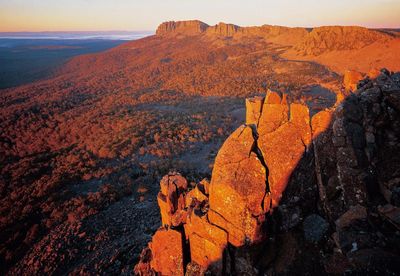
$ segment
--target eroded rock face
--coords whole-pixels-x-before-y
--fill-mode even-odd
[[[204,32],[207,30],[208,26],[207,24],[197,20],[190,20],[188,21],[171,21],[162,23],[157,29],[156,32],[157,35],[174,34],[196,35]]]
[[[264,97],[257,96],[259,97],[255,97],[246,99],[246,124],[249,125],[258,125],[259,120],[262,110],[264,102]]]
[[[388,245],[385,240],[395,240],[395,233],[399,228],[399,203],[400,177],[398,167],[399,161],[400,113],[398,105],[400,97],[400,78],[383,70],[375,80],[367,78],[356,85],[360,88],[335,107],[321,111],[311,118],[307,106],[296,103],[288,103],[286,97],[270,91],[264,96],[246,100],[246,124],[239,127],[225,142],[217,155],[210,183],[203,181],[190,190],[183,176],[175,173],[165,176],[160,183],[159,205],[164,226],[157,231],[147,249],[143,251],[141,259],[134,272],[143,275],[158,273],[165,275],[203,275],[208,271],[215,275],[233,274],[248,275],[258,275],[261,271],[268,274],[284,273],[321,272],[341,274],[347,271],[392,273],[399,270],[399,248],[396,243]],[[365,261],[366,256],[372,256],[371,263]],[[165,243],[173,243],[167,248]]]
[[[149,247],[152,253],[152,258],[150,264],[152,269],[157,272],[161,273],[161,275],[184,275],[183,260],[182,235],[179,231],[174,230],[170,229],[159,229],[154,235],[151,242],[149,243]]]
[[[296,50],[305,55],[320,55],[327,51],[360,49],[375,42],[386,38],[385,34],[378,31],[370,30],[364,27],[342,26],[324,26],[315,28],[310,32],[308,33],[300,44],[296,45]]]
[[[256,145],[254,129],[252,127],[243,125],[236,130],[225,142],[219,152],[216,159],[210,185],[210,208],[213,212],[210,218],[212,223],[219,225],[227,231],[229,242],[235,246],[240,246],[244,245],[245,241],[255,242],[263,238],[260,229],[264,220],[265,211],[264,206],[264,198],[266,194],[266,169],[256,152]]]
[[[239,26],[232,24],[221,23],[223,22],[220,23],[214,26],[212,26],[207,29],[207,33],[210,34],[228,37],[230,37],[236,34],[240,28]]]
[[[231,270],[239,271],[227,264],[226,258],[234,258],[242,263],[241,267],[247,266],[252,270],[248,255],[242,256],[243,251],[233,252],[226,251],[230,245],[236,248],[245,247],[264,242],[266,237],[264,229],[267,215],[273,212],[271,208],[276,207],[289,180],[293,169],[307,148],[311,140],[310,121],[308,108],[300,104],[288,104],[285,96],[281,96],[269,90],[266,97],[257,97],[246,101],[247,112],[246,125],[242,125],[225,141],[216,158],[210,184],[204,181],[188,192],[187,183],[179,174],[169,174],[162,179],[160,184],[161,188],[158,198],[164,228],[158,230],[165,235],[167,227],[173,227],[183,233],[189,245],[191,268],[196,267],[202,271],[209,270],[217,274]],[[153,259],[159,254],[157,246],[149,246]],[[150,262],[152,270],[160,272],[156,262]],[[284,154],[289,149],[293,151],[294,155]],[[171,262],[167,267],[175,266],[175,262]]]
[[[269,170],[269,175],[268,179],[271,197],[271,206],[274,207],[278,206],[279,202],[294,171],[303,155],[309,146],[311,141],[311,132],[309,112],[306,106],[299,104],[291,104],[290,107],[284,103],[279,104],[269,104],[271,107],[264,107],[267,109],[279,110],[281,115],[275,122],[273,128],[269,127],[268,122],[264,128],[265,120],[261,119],[258,133],[259,135],[259,147],[264,157],[267,166]]]
[[[159,204],[162,221],[162,225],[171,226],[179,226],[186,219],[185,202],[185,193],[188,187],[187,180],[179,174],[173,173],[174,174],[169,174],[163,177],[160,183],[160,191],[157,197],[158,204]]]
[[[357,86],[360,80],[362,80],[364,77],[361,73],[354,70],[347,70],[344,75],[344,79],[343,84],[345,88],[346,91],[355,91],[357,90]]]

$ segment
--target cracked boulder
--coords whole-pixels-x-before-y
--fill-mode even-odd
[[[252,124],[257,125],[262,111],[262,109],[264,102],[265,97],[255,96],[257,97],[247,98],[246,101],[246,122],[247,126]]]
[[[258,145],[261,151],[269,171],[268,180],[272,202],[271,205],[273,208],[277,206],[295,169],[309,146],[311,142],[311,132],[309,110],[305,105],[299,104],[291,104],[289,108],[285,101],[268,104],[268,100],[266,99],[262,114],[259,122],[258,133]],[[271,124],[270,117],[263,115],[276,112],[280,113],[279,118],[274,117],[275,123],[272,129]]]
[[[184,226],[186,239],[189,240],[191,257],[191,261],[217,274],[223,271],[223,255],[228,243],[227,232],[224,230],[210,223],[206,215],[200,216],[194,213],[193,212]]]
[[[261,228],[264,221],[265,210],[264,201],[267,187],[266,180],[266,169],[256,152],[256,143],[254,131],[250,126],[243,125],[236,130],[224,143],[216,158],[210,186],[210,207],[209,218],[212,223],[224,229],[228,232],[228,241],[235,246],[240,246],[244,245],[246,241],[251,242],[255,242],[263,239]]]

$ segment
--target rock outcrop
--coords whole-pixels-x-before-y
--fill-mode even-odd
[[[296,51],[304,55],[312,55],[316,56],[329,51],[360,49],[378,41],[386,40],[390,38],[388,35],[378,31],[368,29],[363,27],[349,26],[325,26],[315,28],[308,34],[304,38],[302,42],[295,46]]]
[[[346,91],[355,91],[357,90],[357,86],[360,80],[362,80],[364,77],[361,73],[354,70],[347,70],[344,75],[344,79],[343,84]]]
[[[221,22],[214,26],[210,26],[207,30],[207,33],[210,34],[228,37],[234,36],[241,28],[242,30],[242,28],[238,26],[233,24],[229,24],[223,23]]]
[[[165,176],[161,181],[161,190],[158,197],[163,226],[156,232],[148,248],[144,249],[140,262],[135,268],[136,275],[149,275],[160,273],[164,275],[202,275],[208,271],[216,275],[236,274],[245,275],[292,273],[325,273],[364,272],[395,273],[399,268],[399,253],[398,238],[395,230],[400,228],[400,174],[399,170],[400,158],[400,73],[393,74],[383,69],[376,79],[367,78],[358,83],[358,89],[335,107],[321,111],[311,118],[307,107],[302,104],[288,102],[286,96],[270,91],[264,96],[246,100],[246,124],[239,127],[225,142],[217,155],[210,183],[204,180],[192,188],[188,188],[187,181],[176,172]]]
[[[170,21],[162,23],[157,29],[156,32],[157,35],[176,34],[194,35],[199,34],[206,31],[209,26],[207,24],[197,20],[191,20],[189,21]]]
[[[215,25],[211,26],[203,22],[196,20],[191,20],[187,21],[170,21],[160,24],[155,33],[160,36],[181,34],[188,35],[198,35],[203,33],[210,37],[229,37],[244,36],[265,38],[273,42],[277,42],[284,45],[288,44],[293,45],[299,43],[308,33],[307,29],[303,28],[292,28],[288,27],[267,25],[247,27],[243,27],[233,24],[229,24],[221,22]]]

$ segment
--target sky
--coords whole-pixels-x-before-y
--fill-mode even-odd
[[[400,28],[400,0],[258,0],[0,0],[0,32],[35,31],[108,31],[115,30],[138,31],[154,31],[161,22],[173,20],[179,20],[198,19],[212,26],[220,22],[231,23],[243,26],[269,24],[274,25],[312,27],[326,25],[356,25],[377,28]]]

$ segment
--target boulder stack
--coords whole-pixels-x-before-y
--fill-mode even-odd
[[[393,74],[383,70],[376,79],[367,78],[356,84],[358,89],[335,107],[321,111],[311,118],[307,107],[302,104],[288,102],[286,96],[269,90],[264,97],[257,97],[246,100],[246,123],[233,132],[224,143],[216,158],[210,183],[204,180],[192,188],[188,188],[187,182],[180,174],[172,173],[161,179],[161,190],[158,197],[163,226],[156,232],[148,248],[144,249],[140,262],[134,269],[137,275],[152,275],[156,273],[163,275],[202,275],[208,271],[216,275],[236,274],[247,275],[311,272],[340,274],[346,271],[392,273],[399,270],[399,251],[395,233],[400,229],[400,174],[399,169],[400,157],[400,73]]]

